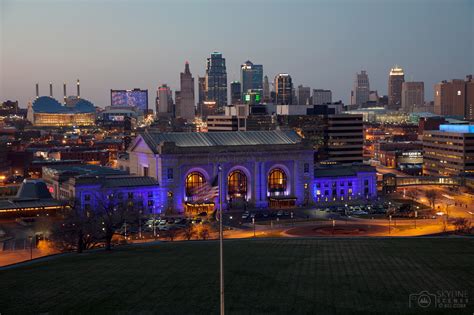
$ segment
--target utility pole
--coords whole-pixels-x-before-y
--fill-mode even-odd
[[[219,196],[219,225],[220,247],[220,315],[224,315],[225,311],[224,302],[224,279],[223,256],[223,227],[222,220],[223,222],[222,207],[222,172],[222,168],[219,164],[218,169],[218,182],[220,185],[218,192]]]

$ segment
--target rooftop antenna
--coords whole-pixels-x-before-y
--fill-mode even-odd
[[[77,80],[77,97],[79,100],[80,96],[80,82],[78,78]]]
[[[39,98],[39,83],[36,83],[36,98]]]
[[[53,86],[51,81],[49,86],[50,88],[50,97],[53,97]]]

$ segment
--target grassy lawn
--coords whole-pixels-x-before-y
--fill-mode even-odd
[[[265,313],[278,314],[378,313],[403,314],[423,311],[408,308],[409,294],[426,290],[432,292],[439,290],[468,290],[470,301],[466,309],[452,310],[452,314],[471,314],[474,310],[474,239],[440,239],[436,238],[388,239],[274,239],[234,240],[225,242],[226,311],[231,314]],[[116,249],[108,253],[103,251],[71,255],[14,269],[0,271],[0,314],[60,313],[105,314],[217,314],[219,300],[218,243],[214,241],[202,242],[180,242]],[[433,314],[434,310],[430,309],[423,312]]]

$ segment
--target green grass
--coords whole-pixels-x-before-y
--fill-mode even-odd
[[[404,314],[418,312],[422,309],[408,309],[408,295],[424,290],[432,292],[439,290],[468,290],[471,301],[467,308],[452,314],[471,314],[474,310],[474,239],[413,238],[409,239],[360,239],[276,239],[232,240],[225,243],[226,312],[230,314],[264,313],[279,314],[381,313]],[[111,252],[97,251],[79,255],[75,254],[18,268],[0,271],[0,314],[62,313],[105,314],[217,314],[219,300],[218,243],[214,241],[163,243],[158,245],[115,249]]]

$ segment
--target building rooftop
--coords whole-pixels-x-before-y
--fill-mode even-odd
[[[314,178],[335,177],[355,176],[361,172],[376,172],[376,169],[373,167],[368,165],[364,165],[351,165],[345,166],[339,165],[317,168],[314,171]]]
[[[97,184],[101,186],[101,188],[115,188],[134,187],[141,186],[139,187],[148,186],[158,186],[159,184],[157,180],[151,177],[140,176],[128,175],[120,175],[116,176],[79,176],[75,178],[76,184]]]
[[[456,133],[474,133],[474,125],[456,124],[441,124],[439,128],[440,131]]]
[[[57,165],[44,167],[44,174],[48,174],[62,175],[69,174],[73,176],[83,175],[92,176],[117,175],[125,175],[128,173],[125,171],[108,167],[101,166],[95,165],[82,164],[80,165]]]
[[[41,96],[34,100],[32,106],[35,113],[49,113],[53,114],[68,113],[95,113],[95,109],[94,105],[90,102],[84,99],[79,100],[72,106],[64,106],[55,99],[51,97],[47,96]]]
[[[180,133],[176,132],[164,133],[150,133],[146,132],[141,135],[147,144],[152,148],[154,148],[164,142],[172,142],[179,147],[204,147],[227,146],[271,145],[275,145],[296,144],[302,142],[302,138],[293,131],[282,131],[276,130],[274,131],[246,131],[224,132],[200,133]]]

